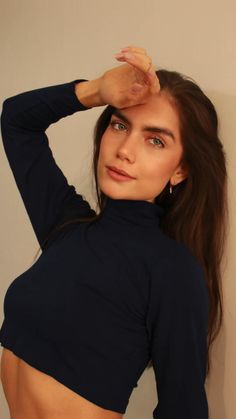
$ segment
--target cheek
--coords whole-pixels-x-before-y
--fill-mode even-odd
[[[104,162],[104,159],[106,155],[106,147],[104,146],[104,142],[101,142],[99,152],[98,161],[99,165],[103,160]]]
[[[99,158],[100,160],[104,160],[104,159],[109,157],[110,154],[111,156],[113,150],[112,147],[112,142],[110,136],[107,132],[105,132],[101,140],[99,154]]]
[[[106,135],[104,134],[101,140],[99,151],[98,162],[98,169],[100,170],[102,166],[106,163],[108,164],[110,159],[109,160],[109,156],[111,153],[111,148],[108,144],[108,139]]]
[[[170,176],[171,176],[178,165],[180,160],[180,153],[171,153],[165,152],[167,153],[161,153],[157,156],[155,156],[151,162],[150,158],[147,165],[147,162],[144,166],[144,169],[147,177],[151,178],[152,179],[168,180]]]

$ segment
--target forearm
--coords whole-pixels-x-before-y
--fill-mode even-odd
[[[1,118],[2,128],[9,126],[14,127],[17,129],[31,131],[45,131],[51,123],[54,123],[63,117],[70,115],[78,111],[86,110],[88,108],[79,101],[75,93],[75,87],[80,84],[79,79],[68,83],[36,89],[18,94],[5,100],[3,104],[3,109]],[[80,82],[83,83],[84,79]]]
[[[84,214],[89,208],[80,195],[76,193],[74,185],[69,185],[66,177],[54,159],[45,130],[51,124],[68,115],[87,109],[84,105],[80,103],[75,93],[75,84],[78,80],[60,85],[51,86],[22,93],[7,99],[4,103],[1,121],[2,139],[6,155],[11,169],[40,246],[44,243],[45,239],[61,216],[64,220],[72,214]],[[68,201],[70,206],[65,206]]]
[[[88,108],[105,105],[102,100],[100,94],[100,90],[101,78],[98,78],[93,80],[80,82],[81,83],[76,83],[75,88],[75,93],[78,99],[82,104]]]

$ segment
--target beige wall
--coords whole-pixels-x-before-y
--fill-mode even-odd
[[[212,373],[206,384],[210,411],[210,419],[234,419],[236,415],[235,389],[236,385],[236,299],[236,285],[235,281],[236,265],[236,227],[234,215],[236,206],[236,192],[234,180],[236,176],[236,112],[236,37],[235,22],[236,8],[234,0],[165,1],[155,0],[122,0],[116,1],[96,0],[0,0],[0,46],[1,56],[0,99],[34,88],[70,81],[76,78],[93,78],[109,67],[116,65],[113,55],[123,46],[130,44],[146,47],[157,65],[184,72],[194,78],[213,100],[219,113],[222,138],[228,157],[231,227],[228,248],[228,266],[224,276],[225,316],[223,329],[215,344],[212,356],[213,368]],[[1,143],[0,154],[1,209],[0,226],[1,231],[0,266],[1,271],[0,298],[1,308],[7,287],[21,273],[29,267],[38,248],[38,244],[34,235],[11,173]],[[89,112],[70,117],[49,128],[48,133],[55,158],[71,183],[93,203],[90,185],[90,160],[92,127],[101,109],[96,109]],[[138,388],[133,392],[126,415],[126,419],[137,419],[152,418],[151,412],[156,403],[155,385],[153,371],[143,373]],[[1,387],[0,419],[9,418]],[[0,309],[0,322],[3,317],[3,308]]]

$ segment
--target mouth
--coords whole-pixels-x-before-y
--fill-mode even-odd
[[[108,170],[109,170],[124,177],[131,179],[135,179],[134,177],[128,174],[128,173],[121,169],[119,169],[114,166],[107,166]]]
[[[112,167],[107,167],[107,171],[109,176],[114,180],[119,181],[130,181],[136,179],[126,174],[122,174],[124,173],[123,171],[122,173],[116,169],[115,171]]]

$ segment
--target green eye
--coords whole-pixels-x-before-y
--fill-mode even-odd
[[[113,121],[112,123],[111,121],[111,125],[115,130],[122,131],[126,129],[126,126],[122,123]]]
[[[164,145],[165,146],[163,141],[159,138],[158,137],[154,137],[150,139],[159,143],[156,143],[152,145],[159,147],[157,146],[161,145],[164,149]]]

